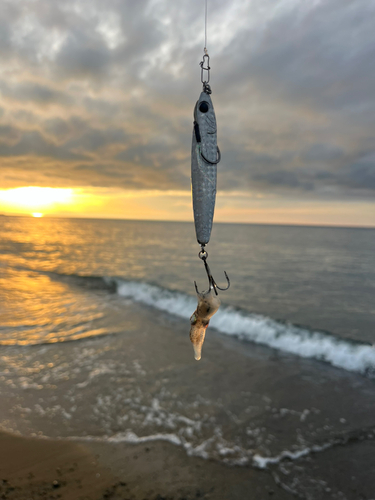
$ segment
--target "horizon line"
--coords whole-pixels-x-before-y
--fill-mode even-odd
[[[375,229],[375,223],[373,226],[365,225],[337,225],[329,224],[307,223],[276,222],[253,222],[231,221],[214,221],[215,224],[232,224],[247,225],[270,226],[280,226],[303,227],[330,228],[363,229]],[[38,218],[38,220],[45,219],[63,219],[86,220],[101,220],[116,221],[139,222],[156,222],[179,223],[194,223],[194,220],[179,220],[157,219],[140,219],[132,218],[134,219],[113,217],[104,217],[72,216],[47,214],[42,217]],[[6,214],[0,213],[0,217],[18,217],[34,219],[33,215],[25,214]]]

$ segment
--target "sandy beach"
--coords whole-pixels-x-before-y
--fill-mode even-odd
[[[0,473],[0,499],[34,499],[86,499],[102,498],[105,491],[114,481],[110,471],[99,465],[90,451],[83,446],[68,442],[40,439],[24,438],[4,433],[0,433]]]
[[[20,437],[5,433],[0,433],[0,498],[10,500],[64,499],[68,500],[125,499],[139,500],[186,499],[201,498],[212,499],[269,498],[277,492],[277,498],[288,499],[290,495],[276,487],[273,479],[268,473],[258,474],[250,469],[225,467],[221,464],[187,457],[185,453],[171,444],[158,442],[145,445],[101,444],[96,443],[88,445],[74,442]]]
[[[169,443],[160,442],[132,445],[121,443],[80,443],[68,441],[25,438],[5,433],[0,433],[0,498],[6,500],[37,500],[41,499],[92,500],[106,499],[121,500],[191,500],[196,498],[221,500],[262,499],[276,498],[281,500],[295,498],[295,494],[279,481],[279,475],[271,468],[261,471],[248,467],[230,467],[216,462],[188,456],[179,448]],[[309,467],[311,476],[310,483],[327,484],[325,493],[320,498],[325,499],[372,500],[374,496],[375,442],[364,439],[353,438],[345,447],[339,446],[301,460],[301,465]],[[281,472],[288,475],[288,460]],[[308,494],[307,498],[315,498]]]

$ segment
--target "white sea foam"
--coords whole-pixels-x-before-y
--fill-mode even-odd
[[[109,284],[115,282],[117,286],[117,293],[123,297],[130,298],[135,301],[143,303],[156,308],[184,318],[190,318],[190,317],[196,306],[196,301],[194,298],[182,293],[170,291],[157,286],[145,283],[126,281],[115,278],[107,278],[105,281]]]
[[[165,441],[177,446],[183,447],[189,456],[196,456],[201,458],[208,459],[209,455],[205,449],[211,440],[204,441],[204,442],[196,447],[194,447],[189,443],[182,439],[178,435],[171,433],[160,433],[144,436],[138,436],[132,431],[129,430],[124,433],[120,433],[112,436],[94,437],[96,436],[74,437],[69,437],[68,440],[87,441],[91,441],[117,443],[142,444],[155,441]]]
[[[64,439],[76,441],[87,441],[117,443],[140,444],[157,441],[164,441],[184,449],[188,456],[192,456],[202,458],[206,460],[212,458],[210,447],[214,446],[219,453],[221,459],[230,465],[245,465],[251,462],[252,454],[250,451],[244,450],[237,446],[231,449],[217,442],[216,436],[212,436],[201,443],[195,446],[191,443],[187,441],[180,435],[173,433],[159,433],[143,436],[139,436],[129,429],[125,433],[120,433],[110,436],[71,436]],[[236,454],[241,455],[236,458],[222,458],[227,455]],[[256,463],[255,467],[259,467]]]
[[[321,332],[313,331],[287,324],[282,324],[264,316],[238,311],[230,307],[223,307],[211,321],[210,325],[225,334],[236,336],[242,339],[265,345],[306,358],[311,358],[327,362],[336,367],[370,376],[375,376],[375,348],[370,345],[358,343]],[[105,281],[109,284],[116,284],[118,294],[122,296],[148,305],[182,318],[188,319],[196,307],[196,300],[192,297],[179,292],[170,291],[151,284],[128,281],[116,278],[106,278]]]
[[[279,463],[285,459],[293,460],[297,460],[302,457],[306,456],[312,453],[320,452],[332,447],[333,443],[327,443],[322,445],[315,445],[311,447],[307,447],[300,450],[294,452],[286,450],[281,452],[279,455],[272,457],[264,457],[257,454],[252,457],[253,464],[258,468],[262,469],[266,469],[270,465],[274,465]]]
[[[193,456],[205,459],[213,458],[208,450],[209,446],[214,444],[223,462],[233,465],[238,465],[242,466],[250,464],[259,469],[266,469],[271,465],[277,465],[284,460],[296,460],[314,453],[322,452],[331,447],[336,443],[331,442],[304,448],[294,451],[284,450],[279,455],[265,457],[258,454],[253,454],[251,450],[246,450],[236,446],[230,448],[216,441],[214,435],[195,447],[176,434],[172,433],[159,433],[143,436],[139,436],[129,429],[125,432],[116,434],[111,436],[92,436],[76,437],[72,436],[65,439],[77,441],[90,441],[116,443],[141,444],[157,441],[164,441],[183,448],[188,456]],[[237,458],[222,458],[228,456],[237,455]]]
[[[137,444],[149,442],[154,441],[165,441],[175,445],[181,445],[182,443],[179,437],[175,434],[171,434],[160,433],[147,436],[139,437],[135,433],[131,431],[127,431],[126,433],[122,434],[115,435],[106,439],[109,442],[113,442],[115,443],[124,442],[132,444]]]

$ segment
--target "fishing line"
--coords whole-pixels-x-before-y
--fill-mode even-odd
[[[208,0],[205,0],[205,5],[204,28],[204,36],[205,42],[204,49],[204,53],[202,61],[200,62],[201,70],[201,81],[203,85],[203,89],[207,94],[211,94],[211,89],[209,84],[210,78],[210,58],[207,49],[207,6]]]
[[[205,38],[204,53],[207,54],[208,54],[207,49],[207,1],[209,0],[205,0]]]

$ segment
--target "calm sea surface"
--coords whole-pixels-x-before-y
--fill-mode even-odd
[[[276,475],[290,468],[283,481],[291,491],[306,498],[325,498],[323,478],[312,480],[310,463],[304,466],[303,458],[344,443],[347,435],[361,438],[374,425],[373,406],[375,395],[375,229],[361,229],[215,224],[208,250],[210,268],[218,284],[225,284],[224,269],[231,279],[231,289],[221,293],[222,307],[210,323],[200,363],[195,361],[189,339],[189,318],[196,306],[194,279],[202,291],[208,285],[192,223],[186,223],[8,217],[0,217],[0,424],[4,429],[23,434],[67,438],[135,442],[163,439],[186,449],[186,453],[235,465],[273,469]]]

